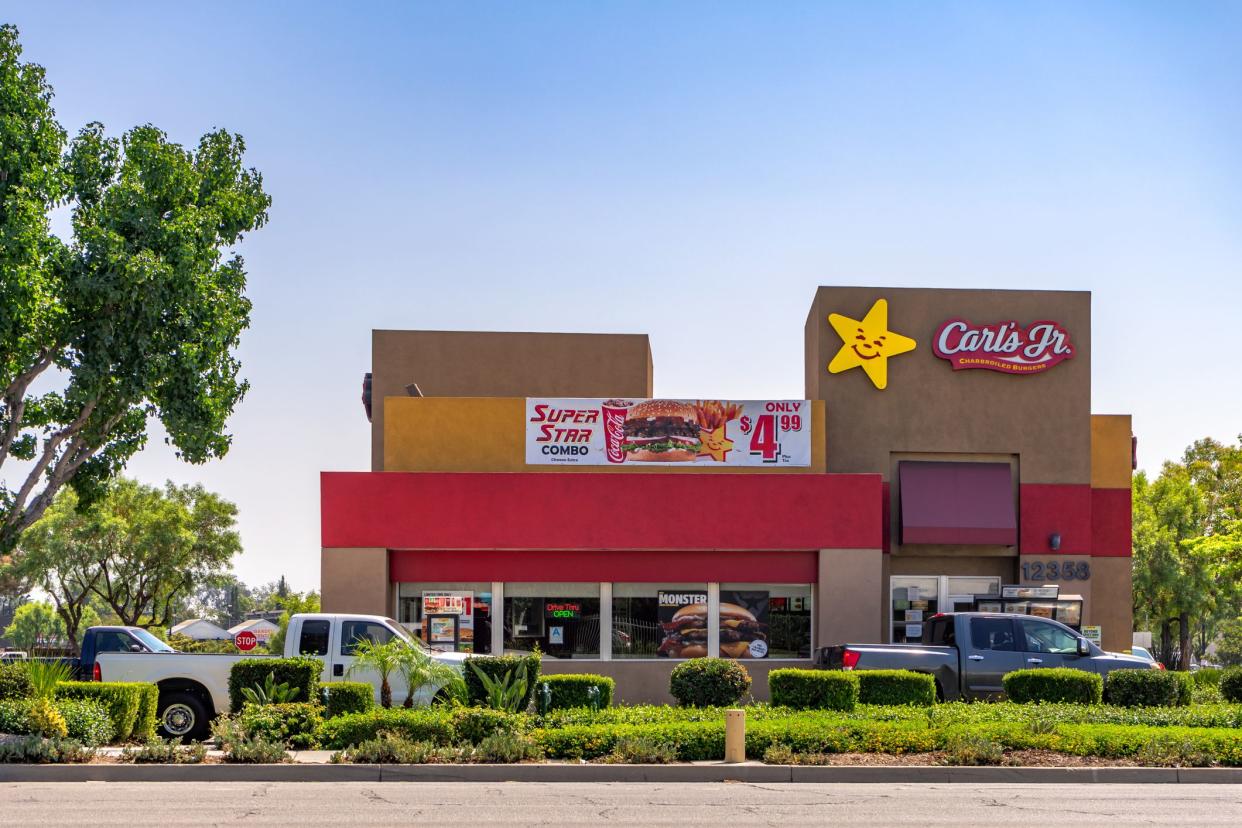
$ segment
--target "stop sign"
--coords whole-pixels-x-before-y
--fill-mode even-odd
[[[258,640],[254,633],[249,631],[241,631],[235,637],[235,644],[240,651],[248,651],[253,649],[257,646]]]

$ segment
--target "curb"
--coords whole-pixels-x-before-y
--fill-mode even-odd
[[[734,765],[718,763],[665,765],[518,764],[514,765],[360,765],[336,764],[210,765],[0,765],[0,783],[113,781],[120,782],[471,782],[610,783],[671,782],[961,784],[1031,784],[1142,783],[1165,784],[1187,783],[1242,784],[1242,768],[1159,768],[1111,767],[1059,768],[912,766],[807,766],[767,765],[751,762]]]

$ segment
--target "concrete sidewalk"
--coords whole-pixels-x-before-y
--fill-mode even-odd
[[[579,763],[381,765],[328,763],[329,751],[299,751],[290,763],[262,765],[230,764],[168,765],[140,764],[0,765],[0,782],[154,781],[323,782],[538,782],[545,783],[654,782],[706,783],[731,781],[761,783],[973,783],[1048,784],[1081,783],[1211,783],[1242,784],[1242,768],[1032,767],[880,766],[806,766],[768,765],[758,762],[731,764],[708,762],[662,765],[620,765]],[[119,753],[115,748],[100,752]]]

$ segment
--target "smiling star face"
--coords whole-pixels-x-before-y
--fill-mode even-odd
[[[887,303],[886,299],[878,299],[861,321],[835,313],[828,316],[828,321],[842,340],[842,346],[828,366],[828,371],[835,374],[857,367],[862,367],[877,389],[884,389],[887,384],[887,358],[914,350],[917,344],[915,340],[888,330]]]

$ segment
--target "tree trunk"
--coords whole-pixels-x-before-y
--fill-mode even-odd
[[[381,683],[380,694],[380,700],[382,708],[391,708],[392,704],[392,695],[390,686],[387,678],[383,678]]]
[[[1191,634],[1190,623],[1188,613],[1184,612],[1179,615],[1180,653],[1180,662],[1177,668],[1182,671],[1189,671],[1192,656],[1191,647]]]
[[[1161,621],[1160,630],[1160,658],[1161,662],[1166,668],[1173,669],[1176,667],[1172,659],[1172,652],[1173,648],[1172,644],[1171,619],[1165,619]]]

